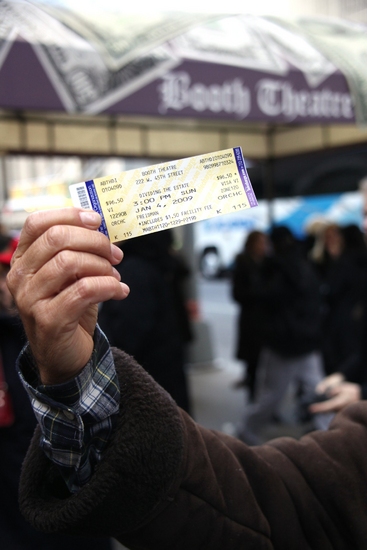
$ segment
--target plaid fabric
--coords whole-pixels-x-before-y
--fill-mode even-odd
[[[33,409],[42,432],[40,444],[45,453],[58,467],[70,491],[75,493],[91,478],[94,467],[101,458],[103,452],[107,445],[114,427],[119,409],[120,393],[117,376],[109,343],[105,335],[97,325],[94,337],[94,349],[91,359],[78,376],[71,380],[62,384],[46,386],[41,384],[29,345],[24,348],[18,360],[18,369],[20,377],[32,403]]]

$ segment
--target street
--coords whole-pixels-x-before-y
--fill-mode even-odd
[[[230,281],[227,279],[207,280],[200,278],[197,283],[198,295],[202,317],[210,323],[213,337],[214,351],[215,358],[233,360],[235,353],[235,341],[238,305],[232,300]]]

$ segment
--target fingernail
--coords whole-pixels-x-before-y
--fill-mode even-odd
[[[83,211],[79,212],[79,215],[81,220],[85,226],[90,226],[94,228],[99,224],[101,223],[101,216],[96,212],[91,210],[89,211]]]
[[[124,283],[120,282],[122,283],[120,283],[123,290],[125,294],[125,297],[129,295],[130,291],[130,290],[129,286]]]
[[[115,245],[111,244],[111,252],[114,259],[115,260],[118,262],[120,262],[121,261],[123,257],[123,253],[121,249]]]

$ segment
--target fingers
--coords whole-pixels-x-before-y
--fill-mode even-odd
[[[27,296],[33,302],[54,297],[64,290],[68,286],[85,277],[101,277],[105,276],[113,277],[120,283],[120,275],[107,259],[88,253],[79,252],[72,250],[62,250],[42,267],[31,277],[24,281],[18,290],[18,301],[21,297],[20,303],[28,304]]]
[[[55,341],[60,331],[65,331],[64,320],[66,320],[67,329],[78,323],[88,310],[92,306],[100,302],[112,299],[120,300],[126,298],[129,292],[128,286],[118,282],[116,278],[105,276],[99,277],[95,276],[93,277],[85,277],[68,286],[61,292],[54,297],[49,299],[36,301],[30,300],[30,309],[33,318],[37,320],[38,327],[41,328],[43,335],[43,340],[47,340],[47,334],[51,335]],[[95,318],[91,319],[92,325],[83,327],[91,334],[94,330]],[[27,311],[27,304],[24,309]]]
[[[342,396],[338,395],[334,397],[322,402],[310,405],[309,410],[313,414],[332,412],[340,410],[343,406],[344,401]]]
[[[77,321],[88,307],[97,303],[112,299],[120,300],[125,298],[129,293],[129,288],[124,284],[119,282],[116,278],[107,276],[95,277],[85,277],[77,281],[72,285],[70,285],[53,299],[50,305],[55,312],[67,315],[70,322]]]
[[[316,387],[316,392],[321,394],[326,393],[329,389],[342,383],[345,379],[343,374],[336,372],[324,378]]]
[[[97,229],[102,221],[99,214],[93,211],[85,211],[81,209],[73,208],[64,208],[55,210],[43,211],[32,213],[27,219],[23,227],[18,246],[13,256],[12,263],[18,259],[29,247],[35,241],[48,229],[56,225],[66,225],[84,227],[91,229]]]
[[[123,254],[121,250],[110,242],[102,233],[89,229],[95,229],[100,224],[100,216],[92,211],[83,211],[72,208],[58,210],[39,212],[29,216],[22,231],[19,244],[12,261],[12,268],[8,277],[8,286],[15,297],[20,288],[26,286],[26,279],[32,277],[45,265],[54,258],[58,258],[58,262],[62,264],[66,250],[90,254],[104,258],[112,265],[116,265],[121,261]],[[51,266],[58,267],[53,263],[49,268],[49,277],[58,279],[57,269],[53,274]],[[68,273],[63,270],[66,278]],[[87,275],[84,269],[83,274]]]
[[[92,253],[73,250],[62,250],[41,266],[42,261],[32,256],[32,244],[30,248],[13,268],[14,293],[20,314],[25,318],[32,318],[44,326],[48,325],[51,330],[55,330],[53,318],[60,319],[61,314],[70,321],[81,316],[89,305],[94,304],[110,299],[123,299],[130,293],[127,285],[120,282],[120,275],[107,259]],[[15,279],[20,280],[21,267],[17,270],[17,265],[23,265],[28,262],[33,262],[33,267],[40,265],[39,269],[31,276],[23,277],[21,284],[16,285]],[[43,256],[43,244],[37,247],[38,256]],[[24,269],[25,273],[30,274],[30,268]],[[88,230],[80,229],[90,234],[95,233]],[[78,232],[79,228],[74,228],[73,232]],[[108,240],[101,235],[104,241]],[[94,235],[89,235],[93,240]]]
[[[361,387],[357,384],[346,382],[344,382],[328,390],[328,395],[330,398],[323,402],[311,404],[309,408],[310,412],[314,414],[316,413],[335,412],[340,410],[346,406],[360,400],[361,398]]]
[[[116,247],[112,248],[108,239],[101,233],[83,228],[64,225],[48,228],[34,243],[33,242],[24,253],[21,259],[23,272],[27,274],[33,274],[54,257],[66,250],[70,250],[97,255],[109,260],[110,263],[117,264],[117,258],[122,259],[122,251]],[[13,267],[17,268],[16,261]]]
[[[72,250],[85,251],[105,257],[114,264],[119,263],[122,258],[122,251],[114,245],[111,245],[106,236],[99,232],[90,230],[86,228],[66,225],[56,225],[49,228],[38,237],[37,240],[29,244],[28,248],[22,252],[22,259],[26,257],[25,267],[30,271],[34,272],[56,254],[62,250]],[[17,257],[12,264],[16,263]]]

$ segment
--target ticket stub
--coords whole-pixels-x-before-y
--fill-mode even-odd
[[[158,231],[210,218],[216,216],[256,206],[257,202],[246,168],[241,148],[235,148],[131,170],[117,174],[71,185],[70,192],[74,206],[94,209],[102,216],[102,223],[99,230],[107,235],[112,242],[116,242]]]

